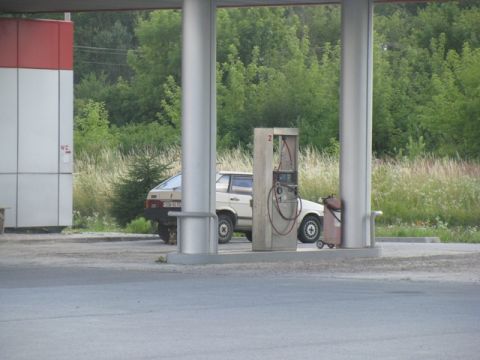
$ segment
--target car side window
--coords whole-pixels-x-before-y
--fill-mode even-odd
[[[229,175],[223,175],[217,180],[216,185],[216,191],[219,192],[227,192],[228,190],[229,185],[230,177]]]
[[[232,178],[231,192],[240,194],[251,195],[252,193],[253,182],[253,178],[251,176],[239,175],[233,175]]]

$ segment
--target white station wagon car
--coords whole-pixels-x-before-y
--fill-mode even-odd
[[[253,177],[251,173],[223,171],[216,174],[216,212],[218,216],[218,243],[226,243],[230,241],[234,232],[243,232],[248,240],[252,241],[252,209],[251,205],[253,182]],[[168,211],[181,211],[181,174],[178,174],[161,183],[149,192],[145,204],[145,217],[158,223],[158,234],[167,244],[176,232],[176,218],[168,215]],[[322,234],[324,209],[323,205],[313,202],[299,199],[301,211],[297,219],[298,227],[298,238],[301,242],[308,243],[316,242]]]

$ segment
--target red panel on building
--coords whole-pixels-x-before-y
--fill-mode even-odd
[[[18,36],[18,67],[23,68],[52,69],[59,69],[59,39],[58,22],[48,21],[19,21]]]
[[[59,68],[63,70],[73,70],[73,22],[59,22]]]
[[[11,19],[0,19],[0,67],[6,67],[15,68],[18,66],[17,49],[17,33],[18,29],[17,20]]]
[[[73,70],[73,23],[60,21],[36,20],[0,19],[0,67],[19,68],[48,69],[52,69]]]

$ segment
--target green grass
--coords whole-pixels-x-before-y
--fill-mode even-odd
[[[381,237],[439,237],[442,242],[473,243],[480,243],[480,227],[476,226],[469,226],[461,227],[463,226],[449,227],[431,227],[415,225],[380,225],[376,227],[376,236]]]
[[[439,159],[432,157],[424,157],[411,160],[386,160],[374,159],[372,166],[372,209],[383,211],[384,215],[377,219],[379,236],[439,236],[442,241],[457,242],[480,242],[480,166],[479,162],[448,159]],[[110,207],[113,182],[126,173],[129,156],[115,151],[105,150],[93,157],[82,155],[77,156],[75,164],[74,191],[74,204],[76,224],[87,229],[101,229],[104,221],[103,227],[107,230],[117,227],[111,220]],[[314,201],[330,194],[339,195],[339,157],[321,153],[308,148],[301,151],[299,158],[299,177],[300,193],[303,198]],[[252,158],[247,152],[240,149],[234,149],[218,154],[217,158],[218,170],[252,171]],[[168,176],[179,172],[181,168],[181,149],[174,148],[159,155],[161,162],[171,164]]]

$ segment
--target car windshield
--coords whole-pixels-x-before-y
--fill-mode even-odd
[[[182,176],[183,175],[179,174],[170,178],[163,182],[154,189],[161,190],[176,190],[181,189]],[[216,178],[217,182],[221,175],[217,173]]]

